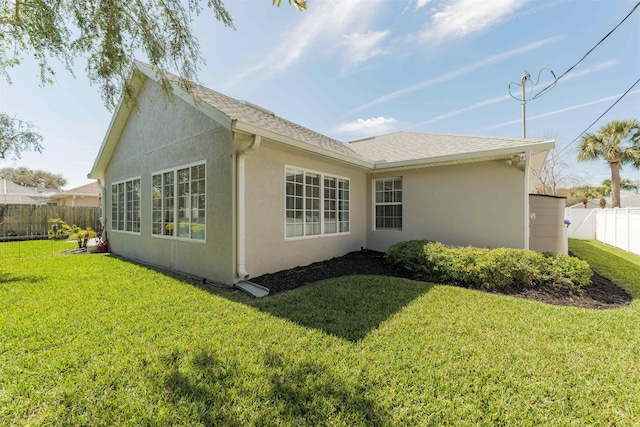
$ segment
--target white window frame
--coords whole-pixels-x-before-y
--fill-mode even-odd
[[[141,176],[129,178],[122,180],[111,182],[110,198],[111,196],[111,229],[113,232],[137,235],[141,235],[141,198],[142,194],[141,185]],[[129,200],[127,192],[127,184],[133,185],[136,180],[138,184],[137,210],[134,210],[134,204],[135,200]],[[132,214],[137,211],[137,219],[138,231],[133,231],[133,225],[136,217]],[[114,218],[114,194],[116,204],[116,215]],[[126,230],[129,221],[132,225],[132,230]],[[128,203],[132,203],[131,210],[128,209]],[[114,185],[118,190],[114,193],[113,190]],[[122,189],[122,197],[120,197],[120,185]],[[121,222],[123,228],[118,228]],[[130,214],[134,218],[129,218]]]
[[[207,236],[207,195],[206,193],[208,176],[206,160],[203,160],[167,169],[151,172],[151,216],[150,220],[151,226],[151,236],[155,238],[174,240],[205,244]],[[178,171],[188,169],[190,174],[189,181],[190,187],[194,182],[191,173],[191,168],[204,165],[204,178],[197,178],[199,186],[201,180],[204,187],[204,193],[196,193],[196,197],[204,196],[204,208],[197,207],[196,210],[204,212],[204,222],[203,239],[192,237],[194,231],[189,228],[189,236],[179,236],[179,224],[177,228],[175,225],[179,220],[180,209],[179,204],[180,197],[179,192],[180,185]],[[170,234],[158,234],[154,233],[154,226],[157,222],[154,219],[154,198],[154,177],[161,176],[161,182],[160,196],[161,228],[163,231],[166,227],[165,212],[172,212],[172,220],[173,227]],[[164,191],[165,185],[165,174],[172,174],[173,178],[172,187],[173,192],[172,209],[167,209],[165,205],[166,200]],[[191,195],[185,198],[185,205],[184,210],[189,220],[190,228],[193,224],[192,193],[186,193]]]
[[[284,201],[284,239],[287,241],[339,236],[349,235],[351,228],[351,187],[350,178],[334,174],[322,172],[300,167],[286,164],[284,167],[283,185]],[[307,204],[307,184],[306,180],[307,174],[319,175],[319,204],[320,234],[306,234],[309,226],[306,222],[302,224],[304,235],[300,236],[287,236],[287,210],[292,210],[287,208],[287,172],[303,172],[303,188],[302,201],[303,219],[306,218]],[[335,179],[336,185],[336,200],[335,198],[336,207],[335,211],[336,217],[336,232],[327,232],[325,229],[325,178],[331,179]],[[339,199],[338,195],[340,182],[347,182],[348,188],[343,191],[348,191],[348,199]],[[348,216],[348,219],[341,221],[339,220],[340,214]],[[343,203],[341,211],[339,208],[339,201],[348,203],[346,208]],[[347,231],[340,231],[342,225],[347,227]]]
[[[380,178],[373,179],[372,191],[373,213],[372,211],[373,222],[372,226],[373,231],[388,231],[395,232],[402,231],[404,224],[404,210],[403,206],[404,200],[404,180],[402,176],[396,176],[392,177]],[[391,228],[383,227],[381,228],[377,226],[377,206],[400,206],[402,209],[402,213],[400,217],[401,223],[400,228]],[[377,183],[380,181],[395,181],[400,180],[403,184],[400,190],[401,198],[400,202],[395,201],[387,202],[377,202]]]

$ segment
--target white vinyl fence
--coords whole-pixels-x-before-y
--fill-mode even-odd
[[[571,223],[568,229],[569,238],[588,239],[594,239],[629,252],[640,255],[640,208],[589,209],[573,209],[567,208],[565,211],[565,216]]]

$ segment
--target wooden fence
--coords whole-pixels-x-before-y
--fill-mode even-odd
[[[48,219],[59,218],[70,225],[74,224],[81,228],[90,227],[95,230],[100,230],[99,218],[101,214],[100,208],[96,207],[47,206],[19,205],[6,205],[0,204],[0,238],[4,239],[11,237],[27,237],[31,238],[46,237],[51,226]]]

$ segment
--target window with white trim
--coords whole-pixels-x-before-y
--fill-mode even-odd
[[[346,233],[349,233],[349,180],[319,173],[291,167],[286,167],[285,174],[285,237],[289,238]]]
[[[124,231],[136,233],[140,233],[140,178],[128,180],[120,182],[113,183],[111,187],[112,215],[112,230],[119,231]]]
[[[390,178],[375,180],[375,230],[402,230],[402,177]]]
[[[205,240],[206,234],[206,163],[200,163],[192,165],[185,166],[152,175],[152,235],[176,237],[183,239]]]

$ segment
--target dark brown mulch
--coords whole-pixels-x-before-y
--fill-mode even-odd
[[[410,272],[392,265],[384,259],[384,253],[366,250],[353,252],[333,259],[261,276],[251,279],[251,281],[269,288],[272,294],[283,292],[311,283],[326,279],[350,275],[382,275],[416,279]],[[606,309],[622,307],[630,304],[632,298],[628,293],[606,278],[594,272],[592,283],[581,292],[572,289],[549,285],[541,285],[531,289],[509,289],[494,292],[543,302],[551,304],[596,309]]]

